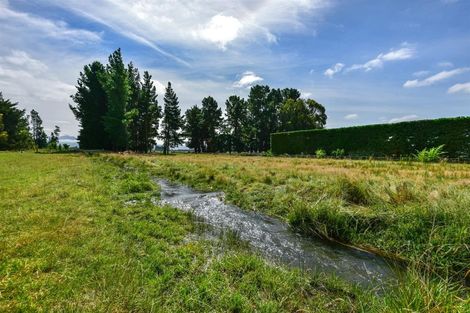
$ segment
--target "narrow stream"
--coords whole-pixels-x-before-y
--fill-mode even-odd
[[[183,185],[171,183],[166,180],[157,179],[161,189],[161,203],[170,205],[181,210],[190,212],[216,229],[222,230],[230,230],[236,232],[242,240],[247,242],[265,257],[275,261],[279,261],[290,266],[297,267],[307,270],[330,273],[349,281],[365,287],[372,287],[380,289],[387,282],[397,279],[397,273],[385,259],[376,255],[329,242],[324,240],[304,237],[292,231],[287,224],[276,219],[256,212],[243,210],[235,205],[225,204],[223,200],[223,192],[200,192]]]

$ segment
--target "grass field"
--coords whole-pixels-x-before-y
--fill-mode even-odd
[[[462,205],[468,201],[467,193],[460,199],[453,198],[468,176],[467,167],[432,165],[427,168],[416,165],[378,164],[290,159],[184,155],[164,157],[140,157],[153,167],[141,167],[140,162],[127,158],[90,156],[70,154],[0,153],[0,312],[303,312],[468,312],[470,305],[463,289],[456,289],[449,283],[424,280],[417,276],[410,276],[403,285],[379,297],[335,279],[284,268],[271,263],[254,254],[233,236],[223,236],[216,240],[208,240],[198,236],[198,225],[191,216],[169,207],[156,207],[151,200],[159,195],[157,188],[149,178],[155,173],[207,189],[224,189],[229,199],[248,209],[255,209],[279,216],[306,230],[314,220],[314,207],[299,209],[302,203],[324,201],[329,205],[340,204],[341,209],[333,213],[342,216],[342,211],[374,216],[377,203],[389,201],[377,191],[364,192],[366,202],[358,204],[354,191],[346,196],[328,183],[343,175],[354,182],[363,182],[369,189],[368,175],[377,180],[376,185],[385,188],[384,168],[388,168],[391,176],[401,175],[420,184],[409,201],[414,204],[429,196],[418,191],[433,188],[424,182],[431,181],[441,187],[435,201],[438,206],[451,200]],[[462,208],[448,207],[449,217],[454,231],[467,220],[465,215],[459,220],[452,215]],[[350,242],[372,244],[382,249],[387,246],[376,245],[369,235],[351,235]],[[458,241],[451,241],[453,252],[439,256],[457,255]],[[442,265],[459,268],[451,259]],[[300,219],[300,214],[313,214],[310,219]],[[405,210],[392,212],[397,215]],[[332,227],[325,222],[323,227]]]
[[[318,159],[179,154],[171,156],[139,156],[148,163],[155,174],[183,182],[204,190],[224,190],[227,195],[226,199],[246,209],[261,211],[288,221],[292,226],[308,234],[332,238],[347,243],[412,261],[443,276],[461,280],[467,275],[470,268],[470,165],[456,164],[424,164],[412,162],[365,161]]]

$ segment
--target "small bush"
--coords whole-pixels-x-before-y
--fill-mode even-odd
[[[318,158],[322,158],[326,157],[326,151],[323,149],[317,149],[315,152],[316,157]]]
[[[436,162],[440,161],[443,156],[446,153],[443,151],[444,145],[439,145],[441,146],[431,148],[429,149],[425,148],[421,151],[417,151],[417,154],[414,156],[417,161],[425,163]]]
[[[335,157],[339,158],[344,157],[345,153],[345,150],[343,149],[337,149],[331,152],[331,154]]]

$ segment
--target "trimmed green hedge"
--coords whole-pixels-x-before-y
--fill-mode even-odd
[[[315,154],[316,149],[324,149],[328,154],[337,149],[344,149],[346,155],[353,156],[399,157],[414,154],[418,150],[437,146],[444,144],[444,150],[448,158],[470,158],[470,117],[457,117],[396,123],[392,124],[381,124],[332,129],[312,130],[304,130],[271,134],[271,150],[273,154]]]

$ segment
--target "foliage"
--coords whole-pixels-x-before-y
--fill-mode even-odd
[[[429,148],[430,149],[425,148],[421,151],[417,151],[417,154],[415,155],[414,156],[417,161],[425,163],[433,162],[437,162],[441,160],[441,159],[445,153],[443,149],[445,145],[444,144],[437,147]]]
[[[34,143],[37,148],[45,148],[47,145],[47,136],[42,125],[42,120],[39,115],[37,111],[33,110],[30,113],[31,124],[32,130],[32,136]]]
[[[4,114],[0,113],[0,148],[7,145],[8,139],[8,133],[4,130],[3,115]]]
[[[130,95],[130,89],[128,73],[123,61],[120,49],[118,49],[110,55],[108,61],[109,63],[106,68],[106,72],[102,75],[99,78],[107,97],[107,111],[103,118],[104,122],[104,128],[109,138],[111,147],[113,150],[120,151],[127,149],[129,136],[127,128],[125,114]]]
[[[4,99],[2,93],[0,92],[0,143],[0,150],[22,150],[31,148],[33,144],[31,135],[29,131],[29,125],[25,110],[21,110],[17,108],[18,103],[12,103],[9,99]]]
[[[339,149],[339,148],[337,149],[332,151],[331,154],[333,156],[339,158],[344,156],[345,154],[345,150],[343,149]]]
[[[207,96],[202,101],[202,126],[203,152],[213,152],[217,151],[217,131],[221,125],[222,121],[222,112],[214,98]]]
[[[61,148],[61,147],[59,143],[60,130],[59,126],[56,125],[53,132],[51,132],[47,146],[49,149],[54,150]]]
[[[345,149],[349,155],[368,156],[408,156],[427,147],[445,145],[447,156],[451,158],[470,158],[470,117],[461,117],[457,118],[448,118],[405,122],[392,124],[380,124],[333,129],[297,131],[271,134],[272,150],[274,154],[312,154],[315,150],[322,148],[331,151],[340,148]]]
[[[104,65],[97,61],[85,66],[82,73],[80,71],[80,76],[77,82],[75,94],[71,96],[75,106],[69,105],[69,106],[79,123],[80,128],[78,138],[79,144],[82,149],[110,149],[111,145],[109,141],[109,137],[105,130],[103,120],[107,110],[107,96],[99,78],[105,76],[105,69]]]
[[[228,128],[229,128],[231,137],[233,150],[240,152],[245,151],[246,145],[247,130],[248,126],[247,124],[248,114],[246,101],[242,98],[236,95],[232,95],[227,99],[225,103],[226,109],[226,119]]]
[[[327,156],[325,155],[327,155],[325,150],[323,149],[317,149],[315,152],[315,156],[318,158],[323,158]]]
[[[170,151],[170,148],[175,147],[183,143],[182,135],[180,130],[184,125],[184,121],[182,117],[177,96],[172,87],[170,82],[168,82],[164,98],[164,107],[162,121],[162,130],[159,136],[163,141],[163,153],[167,155]]]
[[[201,109],[196,105],[187,110],[185,114],[184,136],[189,139],[186,143],[187,147],[194,149],[194,153],[199,153],[203,152],[204,145],[203,130],[203,114]]]
[[[142,152],[150,152],[156,143],[155,138],[158,136],[159,120],[161,116],[161,108],[158,104],[157,97],[156,88],[153,83],[151,75],[145,70],[143,80],[141,84],[141,94],[138,103],[138,111],[136,124],[138,129],[138,140],[136,150]]]
[[[139,105],[140,99],[142,95],[141,86],[141,80],[139,71],[131,61],[128,65],[127,70],[129,85],[129,90],[130,92],[126,109],[125,118],[129,135],[129,149],[136,151],[142,150],[142,144],[140,138],[141,130],[139,129],[141,125],[140,117],[141,113],[139,109]]]

